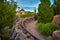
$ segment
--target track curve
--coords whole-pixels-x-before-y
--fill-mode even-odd
[[[11,30],[11,35],[10,40],[30,40],[28,39],[33,40],[41,40],[41,38],[39,38],[34,35],[26,29],[26,23],[33,21],[36,21],[35,17],[29,17],[31,18],[26,18],[17,22],[17,24],[16,22],[14,26],[13,24],[13,28]],[[43,38],[42,40],[44,40]]]

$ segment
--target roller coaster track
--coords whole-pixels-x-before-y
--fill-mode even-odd
[[[11,35],[10,40],[30,40],[28,39],[33,40],[40,40],[40,38],[38,38],[33,35],[32,34],[32,33],[27,30],[26,27],[25,23],[26,23],[32,20],[36,20],[35,17],[29,17],[31,18],[26,18],[22,20],[21,20],[14,24],[12,29],[11,30]]]

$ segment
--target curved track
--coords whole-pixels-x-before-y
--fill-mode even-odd
[[[13,24],[13,27],[11,31],[11,35],[10,40],[45,40],[36,30],[36,23],[37,23],[34,17],[29,17],[31,18],[26,18],[17,22],[17,24],[16,22],[14,26]]]

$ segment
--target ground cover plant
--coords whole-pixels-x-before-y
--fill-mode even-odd
[[[53,31],[55,31],[57,28],[55,24],[49,23],[43,24],[45,23],[39,23],[37,29],[37,30],[43,34],[43,35],[47,36],[52,35]]]

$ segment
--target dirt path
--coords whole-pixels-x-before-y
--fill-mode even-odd
[[[25,26],[27,26],[26,29],[33,35],[41,40],[45,40],[43,36],[38,32],[37,31],[36,29],[37,25],[37,21],[33,21],[29,23]]]

